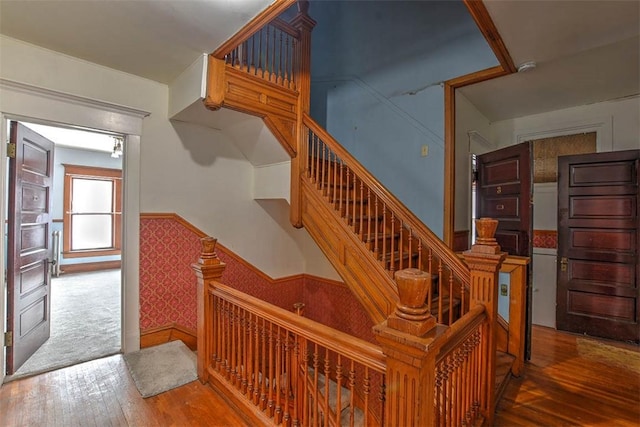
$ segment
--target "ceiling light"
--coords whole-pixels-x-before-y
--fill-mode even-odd
[[[525,62],[518,66],[518,72],[522,72],[529,71],[535,69],[537,65],[535,61],[527,61],[529,62]]]

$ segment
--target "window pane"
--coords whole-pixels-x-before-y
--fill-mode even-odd
[[[72,212],[78,213],[93,212],[91,213],[111,212],[112,207],[113,181],[74,178],[72,186]]]
[[[91,249],[108,248],[112,247],[112,215],[72,215],[71,242],[71,250],[80,250]]]

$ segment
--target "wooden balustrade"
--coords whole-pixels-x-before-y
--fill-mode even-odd
[[[435,376],[435,404],[434,425],[440,426],[467,425],[475,425],[482,418],[481,405],[483,398],[482,380],[487,376],[486,361],[486,338],[489,333],[489,328],[486,319],[485,309],[483,305],[477,305],[464,316],[453,324],[445,334],[446,342],[441,349],[436,361]]]
[[[208,322],[198,336],[198,372],[201,380],[210,382],[232,396],[261,422],[278,425],[322,425],[329,426],[352,425],[381,425],[384,419],[385,379],[386,364],[380,348],[372,344],[317,323],[300,315],[269,304],[219,283],[216,279],[206,281],[201,279],[207,275],[199,272],[200,292],[199,314],[207,310],[202,317]],[[207,269],[207,264],[193,264],[196,272]]]
[[[298,41],[300,37],[300,32],[289,24],[277,18],[265,26],[259,29],[247,39],[234,48],[224,56],[225,63],[244,72],[288,89],[296,90],[299,61]]]
[[[435,280],[428,296],[429,310],[435,314],[438,323],[449,324],[468,311],[469,305],[468,297],[469,271],[462,261],[430,230],[367,171],[346,150],[309,116],[305,114],[303,119],[305,136],[308,143],[308,159],[303,178],[314,186],[334,212],[348,225],[364,246],[393,279],[395,271],[411,268],[416,268],[426,272]]]
[[[416,269],[406,269],[396,272],[399,296],[395,312],[385,321],[374,328],[380,347],[322,325],[302,316],[303,304],[296,304],[293,311],[284,310],[219,283],[224,266],[215,254],[216,239],[204,238],[201,257],[193,267],[198,279],[198,374],[201,381],[208,382],[247,410],[256,422],[286,426],[301,425],[469,425],[491,419],[494,406],[492,376],[495,370],[495,309],[497,302],[497,272],[504,255],[490,238],[479,238],[481,243],[465,254],[465,258],[473,260],[469,312],[449,326],[436,323],[425,301],[431,287],[430,274]]]

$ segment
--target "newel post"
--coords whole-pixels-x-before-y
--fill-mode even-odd
[[[298,46],[296,51],[297,61],[297,74],[296,87],[298,91],[296,132],[297,136],[297,153],[291,162],[291,191],[290,222],[297,228],[302,227],[302,206],[301,177],[305,170],[308,159],[308,140],[303,123],[303,114],[310,112],[311,70],[311,33],[317,22],[308,16],[309,1],[301,0],[298,4],[298,13],[291,23],[299,32]]]
[[[197,263],[193,263],[192,267],[197,278],[197,371],[199,380],[205,384],[208,380],[208,374],[207,367],[212,362],[213,318],[213,298],[210,293],[211,283],[220,279],[225,268],[226,264],[220,261],[217,256],[215,249],[217,239],[210,237],[201,238],[202,250]]]
[[[483,379],[484,387],[482,395],[484,400],[481,404],[488,425],[492,425],[495,409],[495,379],[496,357],[496,331],[498,311],[498,276],[501,265],[507,254],[502,251],[495,238],[498,221],[490,218],[482,218],[475,221],[478,236],[475,243],[470,250],[463,252],[464,258],[470,270],[470,309],[478,304],[484,304],[487,316],[486,331],[488,338],[485,342],[484,352],[486,372]]]
[[[434,424],[434,404],[435,370],[438,329],[435,319],[430,313],[425,301],[432,283],[432,277],[425,272],[415,269],[407,269],[396,272],[395,277],[398,288],[399,298],[395,312],[390,315],[386,321],[374,327],[374,332],[387,359],[385,413],[384,426],[429,426]]]

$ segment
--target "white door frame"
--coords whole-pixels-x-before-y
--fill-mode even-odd
[[[0,151],[0,223],[6,223],[6,196],[7,158],[4,146],[8,134],[7,120],[21,120],[95,129],[108,131],[126,135],[123,160],[123,213],[121,319],[121,343],[123,352],[128,353],[139,349],[140,340],[139,317],[139,233],[140,141],[143,119],[150,114],[145,111],[68,94],[0,78],[0,133],[3,137],[3,147]],[[6,332],[6,292],[4,288],[0,292],[0,317],[3,325],[2,332]],[[0,353],[0,384],[4,381],[6,361],[4,347]],[[6,240],[5,233],[0,234],[0,261],[7,257],[5,251]],[[0,283],[6,283],[4,268],[0,268]]]

